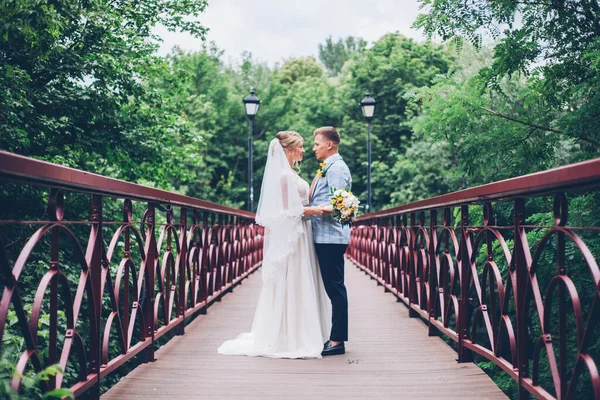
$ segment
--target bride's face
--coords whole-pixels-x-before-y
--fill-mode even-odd
[[[303,142],[301,142],[294,148],[293,153],[293,161],[302,161],[304,152],[305,152],[303,145]]]

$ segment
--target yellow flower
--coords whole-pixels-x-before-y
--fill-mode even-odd
[[[317,176],[318,178],[322,178],[323,174],[322,176],[322,171],[320,170],[317,171]]]
[[[336,202],[335,198],[334,200],[333,198],[331,201],[332,204],[335,204]]]
[[[326,167],[327,164],[324,162],[319,164],[322,168]]]

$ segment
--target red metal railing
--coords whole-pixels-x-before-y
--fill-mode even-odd
[[[476,354],[492,362],[505,371],[518,383],[519,398],[527,398],[531,394],[540,399],[600,398],[600,376],[598,370],[600,339],[600,272],[596,259],[586,244],[593,242],[597,251],[600,228],[596,226],[570,227],[567,222],[569,208],[565,192],[586,191],[591,197],[600,186],[600,159],[586,162],[465,190],[361,216],[353,228],[347,255],[357,265],[409,307],[409,315],[427,320],[430,335],[442,334],[456,342],[459,362],[471,361]],[[546,212],[546,216],[553,215],[554,225],[528,224],[527,212],[549,202],[553,197],[553,209]],[[587,221],[593,221],[599,210],[586,209]],[[505,225],[497,224],[496,213],[504,215]],[[482,214],[474,216],[468,212],[476,209]],[[582,199],[580,193],[571,195],[575,199]]]
[[[11,226],[39,226],[13,259],[9,259],[2,244],[0,248],[0,275],[3,292],[0,302],[0,337],[22,335],[24,346],[17,363],[12,388],[19,390],[22,374],[56,363],[77,378],[66,384],[77,396],[85,392],[97,398],[101,380],[138,354],[148,361],[154,360],[154,342],[169,332],[184,334],[185,318],[200,313],[258,267],[262,259],[262,228],[253,224],[254,214],[173,193],[150,188],[0,151],[0,181],[49,188],[47,212],[50,221],[0,220],[4,232]],[[90,220],[65,221],[65,192],[89,194]],[[121,202],[122,220],[110,220],[103,207],[109,200],[114,212],[115,205]],[[65,386],[65,375],[59,374],[48,382],[47,390]],[[47,333],[40,339],[39,328],[43,317],[47,318]],[[42,277],[37,282],[24,282],[23,277],[37,274]],[[48,267],[40,274],[38,269],[42,254]],[[90,233],[76,234],[83,227],[89,227]],[[10,324],[7,320],[9,314],[15,316]],[[136,214],[142,216],[140,221],[133,221]],[[70,260],[61,260],[68,253]]]

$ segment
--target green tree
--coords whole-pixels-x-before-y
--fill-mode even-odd
[[[431,142],[444,142],[449,146],[452,169],[461,177],[459,186],[452,190],[474,186],[550,168],[572,160],[574,152],[566,149],[577,149],[576,144],[563,135],[549,132],[537,127],[549,126],[556,114],[546,108],[526,79],[505,79],[500,82],[501,94],[495,91],[484,94],[479,70],[492,64],[492,51],[485,47],[478,52],[467,45],[461,53],[451,74],[439,78],[435,84],[416,89],[404,96],[411,101],[409,108],[414,114],[409,124],[423,140]],[[517,119],[530,121],[531,125],[524,125],[498,116],[499,112]],[[563,149],[564,155],[558,155],[559,149]]]
[[[287,130],[294,130],[298,132],[304,137],[306,153],[303,162],[301,175],[310,182],[313,178],[318,165],[317,161],[311,151],[313,144],[313,133],[316,128],[327,125],[337,125],[341,120],[341,110],[335,100],[336,86],[324,75],[322,66],[318,64],[313,57],[289,59],[281,67],[273,70],[269,87],[263,93],[261,100],[261,108],[257,123],[261,133],[256,142],[256,165],[255,182],[261,182],[265,164],[268,144],[278,131]],[[255,188],[255,192],[260,186]]]
[[[323,70],[313,57],[308,57],[304,58],[294,58],[289,60],[284,63],[279,72],[279,76],[278,78],[282,84],[292,84],[298,81],[303,80],[309,77],[321,77],[323,74]]]
[[[202,178],[188,185],[186,190],[189,195],[233,206],[241,207],[245,204],[247,175],[247,123],[242,100],[248,93],[249,87],[258,84],[261,92],[270,72],[261,64],[254,65],[251,55],[245,54],[239,67],[225,65],[221,60],[222,52],[213,44],[205,45],[200,52],[187,53],[177,49],[169,58],[173,67],[188,76],[184,89],[170,95],[178,98],[187,119],[202,139],[197,145],[196,152],[202,161],[194,168]]]
[[[150,30],[159,23],[171,30],[185,31],[201,38],[206,30],[199,22],[189,21],[183,17],[200,15],[206,5],[205,0],[192,0],[135,2],[102,0],[94,2],[50,1],[23,1],[2,2],[0,24],[0,148],[132,181],[144,178],[145,183],[169,188],[196,178],[174,161],[182,157],[195,157],[184,145],[198,139],[181,114],[180,106],[167,94],[181,89],[182,76],[171,69],[164,59],[154,55],[158,42]],[[183,146],[182,153],[176,154],[166,149]],[[160,76],[161,86],[155,85]]]
[[[471,1],[467,9],[463,0],[419,0],[425,11],[418,18],[413,26],[423,29],[430,38],[438,34],[443,40],[450,40],[460,45],[467,38],[479,48],[484,34],[500,39],[494,50],[494,62],[481,71],[485,86],[501,91],[500,84],[502,78],[518,73],[531,77],[532,87],[548,106],[561,111],[561,115],[554,122],[552,127],[580,141],[588,153],[596,153],[600,147],[600,81],[598,77],[600,61],[600,6],[597,0],[555,1],[541,1],[531,0],[517,1],[507,0],[485,1],[481,0]]]
[[[438,75],[447,73],[452,64],[452,59],[444,48],[428,43],[420,44],[399,34],[388,34],[373,44],[371,48],[357,54],[347,63],[341,76],[341,83],[336,94],[336,100],[340,105],[344,117],[340,128],[345,148],[351,150],[353,156],[346,159],[354,177],[354,190],[362,199],[366,199],[366,125],[358,103],[363,97],[366,91],[370,91],[377,101],[372,130],[372,185],[374,189],[372,200],[374,210],[390,204],[392,194],[402,182],[388,173],[398,158],[403,155],[412,142],[412,127],[408,124],[407,109],[408,100],[403,96],[408,92],[418,87],[430,85]]]
[[[324,44],[319,44],[318,48],[319,52],[319,59],[324,65],[329,76],[335,76],[339,75],[345,62],[349,60],[353,54],[360,52],[365,48],[367,43],[362,38],[358,37],[349,36],[344,39],[340,38],[335,43],[330,35],[326,40]]]

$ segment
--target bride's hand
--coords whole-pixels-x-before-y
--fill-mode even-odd
[[[305,215],[310,216],[315,216],[319,217],[331,212],[327,207],[316,206],[314,207],[306,207],[305,210]]]

